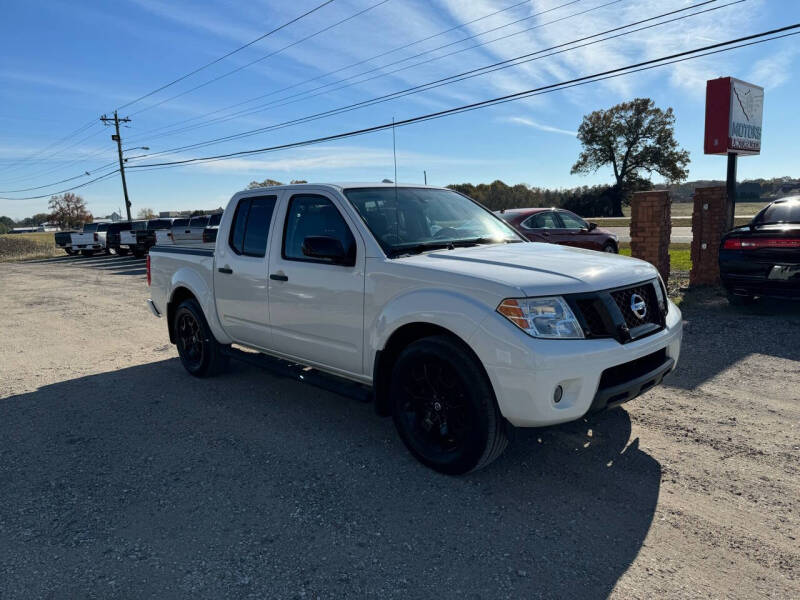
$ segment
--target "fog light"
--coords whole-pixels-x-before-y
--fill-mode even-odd
[[[554,402],[558,404],[561,400],[563,395],[563,391],[562,386],[558,385],[555,389],[554,394]]]

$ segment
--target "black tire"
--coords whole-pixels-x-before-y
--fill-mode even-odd
[[[132,252],[134,257],[139,258],[143,258],[145,255],[145,251],[138,249],[133,249]]]
[[[751,295],[738,295],[728,291],[727,294],[727,298],[730,305],[735,306],[747,306],[751,305],[755,303],[755,297]]]
[[[80,254],[85,257],[90,257],[94,255],[94,251],[92,250],[82,250],[81,249]]]
[[[116,249],[117,255],[121,256],[125,256],[129,254],[129,249],[120,247]]]
[[[458,341],[449,336],[442,335],[424,338],[413,343],[401,352],[394,366],[391,377],[390,398],[394,423],[402,440],[408,449],[420,462],[439,472],[451,475],[458,475],[481,469],[500,456],[507,445],[506,422],[500,413],[492,388],[479,361]]]
[[[75,251],[71,248],[64,248],[64,249],[66,253],[67,254],[71,256],[75,254]]]
[[[188,299],[181,303],[175,312],[172,325],[179,355],[184,368],[192,375],[198,377],[207,377],[215,375],[225,370],[229,362],[229,356],[224,352],[225,348],[214,337],[199,305],[195,299]]]
[[[613,243],[609,242],[607,242],[603,247],[602,251],[604,252],[611,253],[618,253],[618,249],[617,248]]]

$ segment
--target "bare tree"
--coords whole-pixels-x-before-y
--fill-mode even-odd
[[[144,219],[147,220],[155,218],[156,216],[155,212],[149,208],[143,208],[138,211],[137,217],[140,219]]]
[[[49,221],[59,225],[62,229],[79,228],[82,224],[93,221],[93,217],[86,207],[86,204],[83,198],[68,191],[62,195],[56,196],[52,196],[48,206],[51,212],[49,216]]]

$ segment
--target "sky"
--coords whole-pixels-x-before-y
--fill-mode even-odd
[[[800,22],[800,3],[795,0],[541,0],[335,0],[241,50],[152,95],[136,100],[321,5],[324,0],[193,0],[3,0],[0,27],[0,196],[17,198],[55,193],[115,169],[116,145],[98,117],[115,111],[131,119],[121,130],[128,167],[288,144],[435,112]],[[612,183],[610,168],[585,176],[569,175],[581,148],[575,134],[585,114],[637,97],[651,97],[659,107],[675,109],[677,142],[691,154],[689,179],[725,179],[725,157],[703,155],[705,81],[714,77],[733,76],[765,87],[762,154],[739,160],[739,179],[800,175],[796,147],[800,126],[797,118],[799,37],[792,37],[395,129],[398,181],[433,185],[502,181],[551,188]],[[374,181],[394,177],[392,130],[321,144],[174,168],[125,170],[133,212],[217,208],[253,180]],[[187,146],[278,124],[376,98],[689,6],[683,14],[719,7],[711,12],[537,59],[529,62],[343,113],[193,148]],[[117,174],[77,190],[97,218],[124,209],[120,178]],[[0,214],[17,219],[47,210],[47,198],[28,200],[0,200]]]

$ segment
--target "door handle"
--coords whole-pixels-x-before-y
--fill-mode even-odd
[[[230,268],[226,267],[220,267],[219,269],[218,267],[218,272],[226,274],[232,274],[233,272],[234,271]]]
[[[288,276],[284,274],[270,274],[270,278],[271,280],[280,281],[288,281]]]

